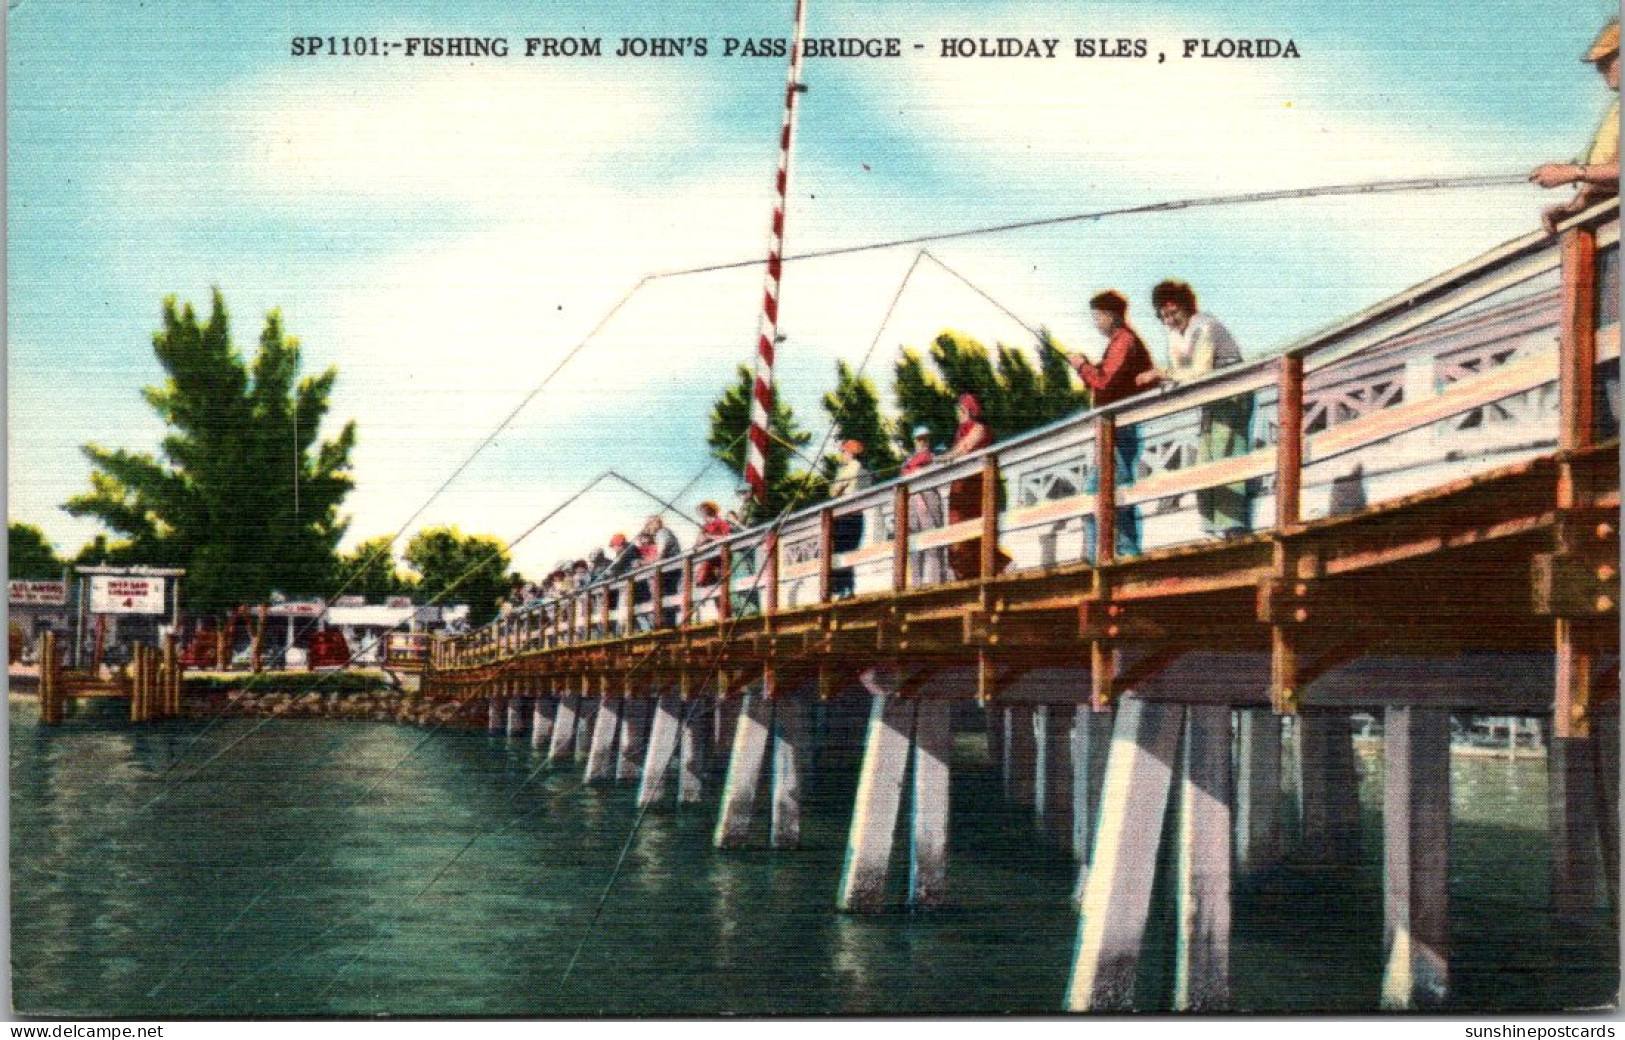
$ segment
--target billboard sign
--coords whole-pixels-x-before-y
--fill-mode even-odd
[[[107,575],[90,575],[90,611],[99,614],[132,614],[161,615],[165,613],[165,579],[160,577],[142,577]]]
[[[67,583],[63,581],[40,581],[14,580],[9,582],[9,603],[17,605],[64,606],[67,602]]]

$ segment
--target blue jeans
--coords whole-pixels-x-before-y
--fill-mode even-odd
[[[1137,427],[1129,426],[1115,429],[1114,456],[1115,489],[1120,493],[1132,485],[1135,475],[1137,459],[1140,445]],[[1136,506],[1119,507],[1115,513],[1115,555],[1120,558],[1140,554],[1138,510]],[[1092,564],[1097,558],[1098,533],[1095,513],[1084,517],[1084,542],[1087,558]],[[1099,492],[1098,473],[1092,471],[1085,490],[1092,494]]]

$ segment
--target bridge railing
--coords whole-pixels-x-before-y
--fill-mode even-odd
[[[1244,533],[1266,532],[1389,499],[1529,457],[1618,434],[1619,425],[1618,207],[1600,207],[1572,221],[1562,240],[1531,234],[1302,340],[1278,355],[1228,367],[1184,386],[1143,394],[1004,441],[975,454],[787,515],[776,527],[756,527],[514,614],[472,634],[436,642],[437,668],[496,660],[526,652],[823,603],[1016,571],[1114,560],[1209,539],[1219,517]]]

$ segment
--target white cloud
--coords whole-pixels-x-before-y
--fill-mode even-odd
[[[386,73],[359,76],[352,65],[342,75],[282,77],[244,89],[238,96],[265,116],[245,142],[244,163],[258,187],[312,201],[333,197],[410,198],[459,203],[490,211],[548,214],[570,206],[583,177],[613,177],[618,170],[697,150],[705,106],[690,103],[684,90],[662,90],[654,81],[556,65],[514,65],[417,72],[406,78]]]

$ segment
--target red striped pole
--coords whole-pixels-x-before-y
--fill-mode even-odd
[[[754,500],[760,505],[766,501],[766,468],[769,445],[769,425],[774,403],[773,365],[777,336],[788,179],[797,96],[801,89],[800,74],[805,22],[805,0],[796,0],[793,38],[785,100],[785,111],[780,141],[780,156],[776,180],[776,194],[771,229],[752,398],[751,417],[744,473]]]

